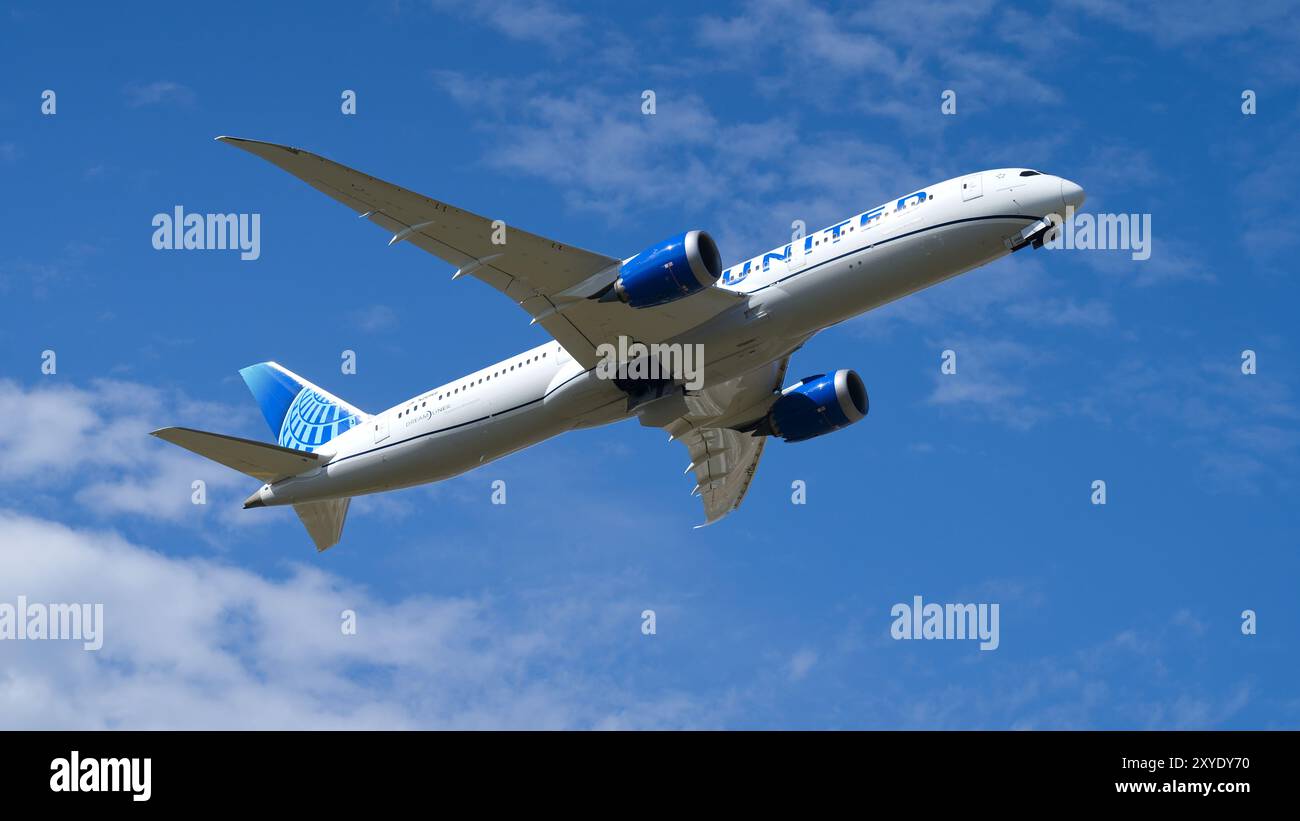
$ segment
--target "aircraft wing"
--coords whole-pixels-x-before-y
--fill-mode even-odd
[[[742,301],[740,294],[713,287],[663,306],[635,309],[621,303],[587,300],[594,284],[607,284],[615,275],[622,260],[567,245],[506,224],[504,244],[495,244],[493,220],[421,195],[303,150],[271,143],[223,136],[217,139],[261,157],[311,185],[392,234],[389,245],[407,241],[459,268],[454,278],[467,275],[487,283],[515,301],[564,346],[573,357],[588,368],[597,364],[596,347],[605,342],[617,345],[619,335],[647,343],[667,341]]]
[[[686,399],[690,412],[664,427],[678,440],[682,441],[689,450],[691,463],[687,470],[695,474],[698,492],[703,501],[706,519],[703,527],[720,519],[741,505],[755,473],[767,439],[736,431],[732,426],[754,421],[764,415],[780,393],[789,361],[788,356],[721,384],[708,388]]]

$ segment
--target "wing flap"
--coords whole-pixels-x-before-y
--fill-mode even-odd
[[[706,525],[721,519],[740,505],[751,483],[766,443],[766,437],[757,437],[723,428],[696,429],[683,440],[690,451],[698,488],[705,510]]]
[[[689,450],[691,464],[687,471],[694,472],[696,489],[703,502],[706,520],[703,526],[713,523],[739,507],[751,484],[767,440],[734,430],[731,426],[756,419],[763,415],[779,393],[789,362],[787,356],[688,398],[687,405],[693,409],[664,427]]]

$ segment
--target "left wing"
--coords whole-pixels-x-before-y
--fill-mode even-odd
[[[424,196],[301,149],[266,142],[222,136],[216,139],[264,158],[393,234],[388,245],[406,241],[458,267],[453,279],[468,275],[483,281],[511,298],[561,343],[571,356],[589,369],[597,363],[596,349],[602,342],[617,345],[619,336],[646,343],[665,342],[743,301],[741,294],[716,287],[707,288],[686,298],[657,307],[634,308],[619,302],[601,302],[585,298],[614,279],[623,261],[536,235]]]
[[[721,519],[740,505],[751,483],[767,439],[736,431],[731,427],[755,420],[764,415],[780,393],[789,361],[788,356],[721,384],[708,388],[686,399],[689,412],[665,426],[671,435],[688,446],[691,462],[686,471],[695,473],[697,491],[704,504],[706,520],[702,527]]]

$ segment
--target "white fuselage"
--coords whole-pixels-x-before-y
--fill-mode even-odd
[[[1062,178],[1016,168],[989,171],[941,182],[726,268],[717,286],[745,295],[734,307],[670,341],[702,345],[705,385],[717,384],[786,356],[817,331],[1008,254],[1008,240],[1047,214],[1062,214],[1083,192]],[[619,421],[630,416],[627,393],[577,362],[554,340],[435,388],[374,416],[328,443],[319,451],[324,464],[314,471],[264,486],[258,495],[265,505],[278,505],[372,493],[446,479],[569,430]]]

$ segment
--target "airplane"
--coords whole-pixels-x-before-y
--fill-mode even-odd
[[[339,542],[351,497],[442,481],[571,430],[637,418],[642,425],[661,428],[685,446],[708,526],[740,506],[769,437],[795,443],[837,431],[866,417],[870,406],[864,381],[850,368],[814,374],[785,385],[790,356],[820,330],[1050,238],[1068,208],[1079,209],[1086,195],[1077,183],[1028,168],[996,168],[935,183],[723,269],[717,245],[705,230],[686,230],[625,259],[610,257],[523,231],[413,192],[298,148],[225,136],[215,139],[266,159],[391,233],[389,245],[407,242],[457,267],[452,280],[470,276],[504,293],[548,332],[552,340],[423,392],[381,413],[366,413],[273,361],[248,366],[240,372],[277,440],[275,444],[174,426],[151,434],[264,482],[244,503],[244,508],[292,505],[320,552]],[[702,379],[691,380],[609,361],[613,349],[644,363],[651,348],[670,352],[686,345],[702,354]]]

